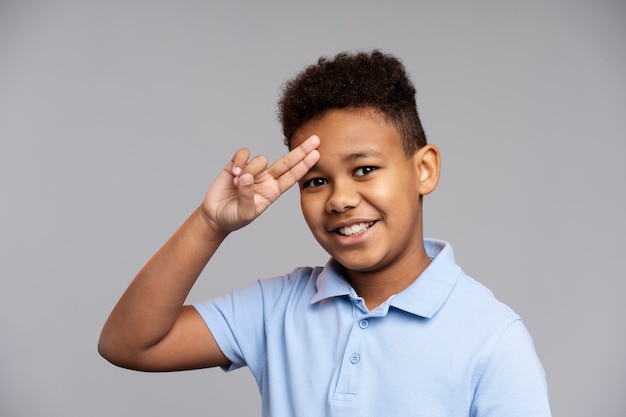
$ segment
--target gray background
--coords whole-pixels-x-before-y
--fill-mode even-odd
[[[4,416],[83,416],[260,415],[255,381],[245,369],[227,375],[217,369],[165,374],[144,374],[116,368],[97,356],[96,345],[101,326],[115,302],[140,267],[200,202],[211,180],[238,147],[247,146],[273,160],[285,151],[274,109],[281,83],[318,57],[344,50],[380,48],[402,57],[418,89],[418,106],[430,141],[441,147],[444,170],[438,190],[425,200],[425,234],[452,241],[462,267],[523,316],[546,368],[554,416],[622,416],[626,410],[625,305],[626,200],[624,195],[626,136],[626,2],[622,1],[430,2],[388,1],[243,2],[191,1],[0,1],[0,414]],[[327,256],[316,246],[301,217],[294,189],[251,226],[228,239],[189,297],[197,301],[304,264],[323,264]]]

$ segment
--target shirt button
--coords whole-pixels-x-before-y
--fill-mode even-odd
[[[350,362],[353,364],[357,364],[360,360],[360,355],[356,353],[353,353],[350,357]]]
[[[369,322],[366,320],[361,320],[359,323],[359,327],[362,329],[366,329],[369,325]]]

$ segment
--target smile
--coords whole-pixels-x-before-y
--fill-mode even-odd
[[[348,236],[356,235],[366,230],[374,224],[376,222],[370,222],[368,223],[360,223],[349,226],[341,227],[335,230],[341,235]]]

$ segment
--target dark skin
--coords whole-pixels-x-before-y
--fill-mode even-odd
[[[313,133],[320,137],[320,160],[300,181],[301,208],[308,225],[318,242],[336,260],[344,266],[347,279],[369,308],[374,308],[409,286],[430,263],[423,244],[421,197],[435,189],[439,178],[440,157],[435,145],[426,145],[407,157],[398,130],[376,111],[367,109],[330,110],[323,117],[310,120],[298,129],[292,141],[293,146],[297,146]]]
[[[304,124],[294,135],[290,152],[268,167],[267,158],[260,156],[251,159],[248,149],[239,149],[211,185],[201,205],[148,262],[137,275],[114,308],[103,328],[98,347],[102,356],[118,366],[147,371],[164,371],[203,368],[230,364],[194,307],[183,304],[194,283],[219,246],[229,234],[253,221],[291,186],[299,182],[303,214],[316,239],[345,268],[347,279],[371,309],[412,283],[430,262],[423,247],[421,212],[421,197],[435,189],[439,176],[439,152],[433,145],[427,145],[410,156],[405,155],[398,131],[371,109],[352,110],[331,110],[323,117]]]
[[[229,360],[224,356],[204,322],[193,307],[183,305],[188,294],[204,267],[227,236],[232,232],[250,223],[283,193],[297,182],[319,160],[319,138],[312,137],[269,166],[266,158],[261,156],[250,159],[250,152],[246,149],[239,150],[211,185],[202,204],[148,262],[137,275],[112,311],[102,330],[98,346],[100,354],[114,364],[133,369],[149,371],[164,371],[203,368],[228,364]]]

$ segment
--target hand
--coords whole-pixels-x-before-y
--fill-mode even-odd
[[[255,219],[281,195],[307,173],[319,159],[319,153],[316,149],[319,145],[319,137],[312,136],[268,167],[268,160],[263,156],[257,156],[248,162],[250,155],[249,150],[244,148],[237,151],[231,160],[210,187],[201,206],[204,216],[208,223],[216,232],[226,234],[247,225]]]

